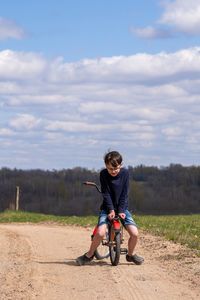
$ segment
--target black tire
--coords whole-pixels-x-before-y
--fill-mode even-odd
[[[95,249],[94,255],[97,260],[101,260],[109,257],[109,249],[108,247],[101,244],[96,250]]]
[[[120,232],[116,232],[115,235],[114,239],[112,242],[111,232],[110,230],[109,242],[110,242],[109,248],[111,264],[114,266],[117,266],[119,262],[120,256],[120,248],[121,240],[121,236]]]
[[[108,230],[106,231],[106,235],[105,237],[101,243],[96,250],[95,249],[94,255],[97,260],[101,260],[109,257],[109,249],[107,245],[108,245],[109,241],[109,239]]]

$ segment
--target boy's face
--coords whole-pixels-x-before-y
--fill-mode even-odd
[[[114,177],[118,175],[122,166],[121,164],[116,167],[114,167],[110,164],[106,164],[106,168],[109,174]]]

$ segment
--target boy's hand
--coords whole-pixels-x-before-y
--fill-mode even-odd
[[[108,219],[111,220],[115,217],[115,211],[113,210],[109,212],[111,213],[108,214]]]
[[[125,219],[126,215],[125,213],[120,213],[118,214],[121,219]]]

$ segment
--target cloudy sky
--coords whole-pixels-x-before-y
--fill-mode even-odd
[[[27,169],[39,168],[44,169],[55,169],[72,168],[76,166],[98,169],[103,166],[103,154],[110,149],[122,152],[125,166],[141,164],[159,166],[166,166],[172,163],[179,163],[183,165],[200,165],[200,0],[185,1],[133,0],[120,1],[112,0],[18,0],[0,0],[1,9],[0,14],[0,167]]]

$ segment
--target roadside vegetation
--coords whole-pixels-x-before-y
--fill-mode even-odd
[[[9,209],[15,209],[18,198],[19,209],[25,211],[55,215],[75,215],[80,216],[95,215],[99,210],[102,200],[101,195],[97,193],[95,189],[87,187],[81,183],[88,181],[95,181],[99,186],[99,171],[90,170],[79,167],[71,169],[55,170],[24,170],[4,168],[0,169],[0,212]],[[177,214],[181,214],[200,213],[200,202],[199,198],[200,192],[200,166],[185,167],[178,164],[172,164],[167,167],[157,167],[140,165],[135,167],[128,166],[130,180],[129,199],[129,209],[144,215]]]
[[[200,256],[200,214],[192,214],[190,215],[175,215],[163,216],[141,215],[135,216],[135,220],[141,229],[149,232],[156,235],[162,236],[167,239],[176,242],[186,245],[190,248],[197,250]],[[22,223],[26,222],[31,223],[39,223],[43,222],[48,223],[54,223],[64,225],[91,226],[94,226],[97,221],[97,216],[85,216],[81,217],[73,216],[58,216],[27,212],[19,211],[18,212],[6,210],[0,214],[0,223],[8,223],[15,222]]]
[[[200,251],[200,214],[193,214],[189,215],[176,215],[154,216],[139,216],[135,218],[141,228],[151,233],[165,237],[166,239],[186,245],[190,248],[195,249]]]

